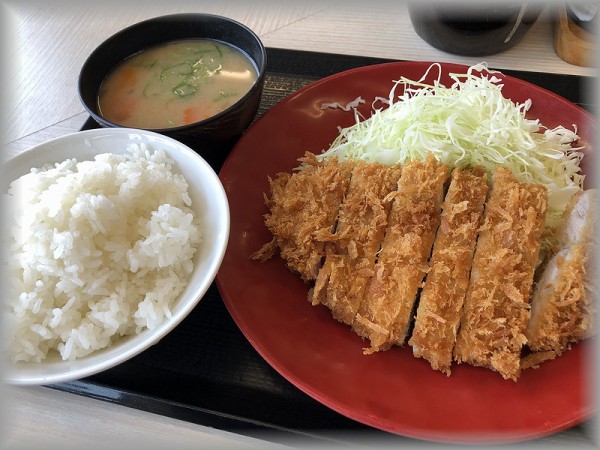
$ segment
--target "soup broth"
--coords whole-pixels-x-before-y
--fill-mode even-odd
[[[126,59],[109,74],[101,85],[98,100],[100,113],[105,119],[123,126],[138,128],[169,128],[188,124],[205,119],[227,109],[247,93],[258,77],[257,69],[251,59],[239,49],[215,40],[201,39],[176,41],[144,50]]]

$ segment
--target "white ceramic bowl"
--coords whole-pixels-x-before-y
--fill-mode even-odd
[[[193,309],[201,299],[213,281],[220,266],[225,252],[229,236],[230,220],[228,201],[222,185],[217,175],[207,162],[191,149],[176,140],[154,132],[122,128],[105,128],[78,132],[49,141],[34,147],[2,164],[3,174],[1,184],[3,193],[7,192],[10,182],[29,171],[33,167],[39,167],[46,163],[63,161],[68,158],[75,158],[79,161],[90,159],[101,153],[124,153],[129,143],[145,143],[154,149],[163,149],[176,164],[177,168],[187,180],[193,209],[201,220],[203,237],[201,246],[194,256],[194,268],[187,287],[171,310],[172,316],[155,329],[125,338],[107,348],[72,361],[63,361],[58,357],[38,363],[5,363],[4,378],[7,383],[26,385],[58,383],[83,378],[115,366],[133,357],[156,343],[178,325]]]

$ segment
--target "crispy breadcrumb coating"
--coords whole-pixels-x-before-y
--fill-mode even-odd
[[[297,274],[306,282],[316,279],[325,254],[325,246],[319,235],[332,233],[336,226],[339,209],[347,190],[353,164],[349,162],[340,162],[334,158],[319,161],[314,154],[308,152],[299,160],[301,164],[294,174],[280,173],[270,180],[271,196],[265,198],[265,203],[269,209],[269,213],[265,215],[265,224],[273,236],[273,241],[266,244],[251,256],[255,260],[264,261],[274,255],[277,249],[290,269]]]
[[[597,190],[586,190],[574,195],[554,238],[556,245],[542,266],[540,250],[548,199],[546,187],[518,182],[506,168],[495,169],[490,192],[487,187],[487,175],[482,168],[453,169],[447,196],[443,196],[449,168],[430,155],[426,161],[393,166],[361,161],[320,160],[308,151],[292,173],[279,173],[269,180],[270,192],[263,198],[269,211],[263,218],[273,238],[250,257],[263,262],[279,253],[289,269],[310,285],[308,300],[314,305],[327,305],[335,319],[348,325],[371,345],[362,352],[368,354],[404,344],[407,338],[415,357],[425,358],[433,368],[450,376],[452,360],[496,370],[505,379],[517,380],[522,369],[534,368],[566,351],[572,344],[595,334],[596,281],[591,278],[593,255],[597,247],[596,232]],[[534,283],[536,268],[542,277]],[[522,358],[522,350],[532,351]]]
[[[483,211],[488,191],[487,172],[481,166],[470,170],[462,170],[456,167],[452,172],[450,185],[442,206],[441,222],[436,237],[430,262],[430,266],[420,298],[411,339],[407,342],[412,346],[414,356],[424,358],[429,361],[433,369],[440,370],[449,376],[451,372],[452,355],[468,283],[478,230],[482,223]]]
[[[534,289],[531,318],[527,329],[528,347],[535,352],[553,351],[557,357],[569,348],[571,344],[590,337],[595,334],[595,308],[597,293],[597,281],[593,279],[592,255],[597,247],[596,232],[597,194],[596,189],[578,192],[570,202],[564,212],[563,225],[558,229],[556,253],[552,255]]]
[[[454,352],[455,360],[489,368],[498,372],[506,379],[516,380],[520,374],[520,362],[521,350],[527,341],[525,333],[530,314],[529,305],[534,273],[538,261],[541,234],[544,228],[547,205],[547,189],[543,186],[518,182],[506,168],[496,168],[493,175],[493,186],[486,206],[484,223],[481,228],[473,260],[471,276],[466,296],[461,323]]]
[[[335,319],[347,324],[352,324],[369,280],[373,275],[376,256],[381,244],[387,223],[387,218],[391,203],[387,194],[396,189],[401,172],[401,165],[390,166],[362,161],[356,161],[352,172],[349,189],[340,210],[336,232],[327,237],[321,236],[326,242],[326,259],[319,273],[310,299],[313,305],[321,303],[329,307]]]
[[[370,341],[370,347],[364,350],[366,354],[387,349],[394,344],[403,345],[408,332],[418,289],[428,269],[428,262],[436,231],[439,225],[444,186],[449,174],[448,166],[439,162],[430,154],[426,161],[413,161],[403,167],[397,190],[390,194],[393,198],[393,204],[389,215],[388,224],[375,268],[375,272],[369,283],[365,298],[362,302],[352,326],[357,333]]]

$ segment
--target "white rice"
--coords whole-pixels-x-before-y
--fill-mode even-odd
[[[202,239],[199,223],[192,210],[187,183],[182,175],[174,172],[174,162],[162,151],[154,151],[142,144],[129,146],[127,154],[100,154],[92,161],[78,162],[74,159],[33,170],[12,183],[6,198],[9,211],[8,248],[8,300],[3,307],[8,328],[8,356],[11,361],[42,361],[56,351],[63,360],[73,360],[109,346],[123,336],[137,334],[146,329],[154,329],[170,316],[174,301],[185,288],[193,268],[192,258]]]

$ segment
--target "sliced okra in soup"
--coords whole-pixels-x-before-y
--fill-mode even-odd
[[[179,82],[182,77],[192,74],[193,70],[192,64],[188,62],[181,63],[177,63],[162,70],[160,74],[160,81],[167,83],[175,82]]]
[[[152,97],[159,97],[164,91],[162,86],[160,80],[153,79],[145,84],[143,91],[143,95],[145,98]]]
[[[223,52],[219,48],[218,46],[215,46],[215,51],[206,52],[199,61],[211,72],[218,72],[222,67]]]
[[[100,110],[105,118],[126,126],[149,128],[178,126],[203,119],[220,112],[234,103],[249,90],[259,75],[252,60],[239,49],[212,40],[184,40],[149,48],[123,62],[104,82],[106,89],[102,90],[99,100]],[[129,92],[135,82],[135,93],[127,93],[128,99],[123,95],[125,86]],[[113,76],[117,79],[116,84],[108,79]]]
[[[214,73],[209,70],[206,66],[200,65],[194,67],[192,73],[185,77],[185,81],[189,84],[196,86],[207,82]]]
[[[176,96],[180,98],[184,97],[188,97],[195,94],[197,92],[197,88],[193,85],[190,84],[186,82],[182,82],[173,88],[172,91]]]

